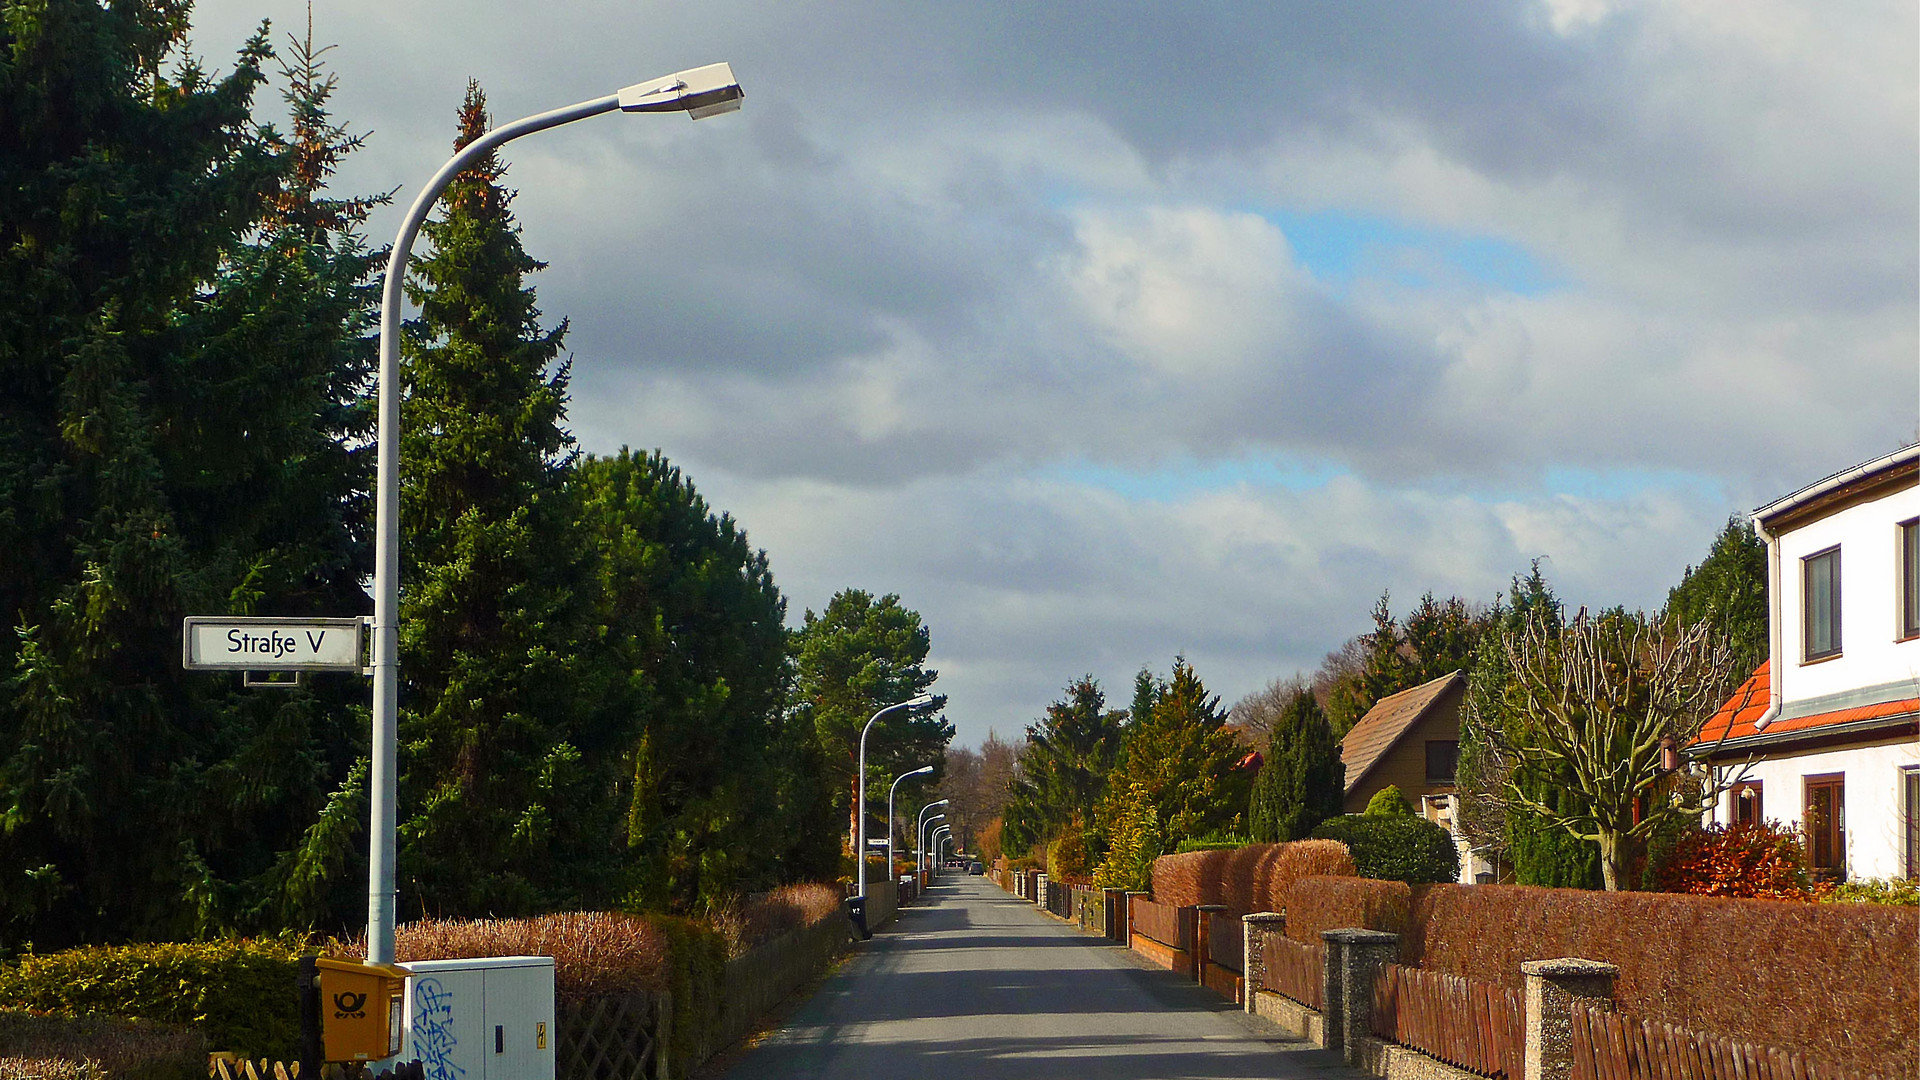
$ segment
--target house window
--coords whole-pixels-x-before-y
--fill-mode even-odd
[[[1458,754],[1458,740],[1428,740],[1426,744],[1426,781],[1436,783],[1451,783],[1455,780]]]
[[[1920,768],[1907,768],[1902,771],[1903,816],[1902,827],[1905,843],[1905,875],[1911,879],[1920,879]]]
[[[1838,655],[1842,650],[1841,629],[1841,605],[1840,550],[1835,547],[1803,559],[1804,601],[1804,659],[1810,661]]]
[[[1816,875],[1822,879],[1835,880],[1842,878],[1845,860],[1844,774],[1819,775],[1805,778],[1805,810],[1803,820],[1807,835],[1809,861]]]
[[[1748,825],[1758,825],[1764,821],[1763,800],[1763,784],[1758,781],[1736,784],[1730,791],[1731,808],[1730,821],[1735,824]]]
[[[1901,615],[1900,620],[1901,640],[1920,637],[1920,518],[1899,524],[1900,591]]]

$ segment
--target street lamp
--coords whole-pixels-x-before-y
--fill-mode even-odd
[[[924,871],[928,868],[926,856],[928,827],[944,820],[948,816],[941,812],[921,823],[916,839],[916,851],[919,868]]]
[[[889,792],[888,806],[887,861],[888,875],[891,880],[894,876],[895,855],[894,842],[894,803],[895,793],[900,783],[912,777],[931,774],[934,770],[933,766],[929,765],[900,775],[893,782]]]
[[[950,805],[950,799],[939,799],[924,805],[917,817],[915,840],[915,848],[916,862],[919,869],[925,871],[925,836],[928,811],[936,807]],[[946,817],[942,813],[939,817]]]
[[[952,834],[950,826],[943,824],[934,830],[933,839],[934,856],[936,867],[941,863],[940,850],[942,841],[951,841]]]
[[[873,714],[861,731],[858,756],[855,851],[857,867],[857,895],[864,901],[866,894],[866,828],[865,807],[866,797],[865,780],[866,739],[872,727],[882,716],[898,710],[919,708],[932,703],[934,699],[931,694],[922,694],[908,700],[884,707]]]
[[[744,94],[726,63],[689,70],[625,88],[617,93],[525,118],[494,128],[460,150],[424,186],[401,222],[386,269],[380,328],[377,386],[376,548],[373,631],[370,655],[372,675],[371,806],[367,961],[388,964],[394,960],[397,742],[399,527],[400,331],[405,271],[412,243],[441,192],[455,177],[497,147],[517,137],[609,112],[687,112],[694,120],[738,109]]]

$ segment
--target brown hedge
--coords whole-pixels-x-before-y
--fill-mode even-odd
[[[1324,930],[1354,928],[1404,933],[1407,926],[1413,890],[1404,882],[1351,877],[1317,876],[1303,878],[1293,883],[1285,896],[1286,935],[1298,941],[1319,944]]]
[[[1355,876],[1356,870],[1344,844],[1327,840],[1311,840],[1288,843],[1261,843],[1230,850],[1197,851],[1159,857],[1152,869],[1152,890],[1155,901],[1180,906],[1195,904],[1222,904],[1234,912],[1245,913],[1282,910],[1289,887],[1298,879],[1318,875]]]
[[[431,919],[403,924],[396,929],[396,960],[400,962],[522,955],[554,957],[557,996],[567,999],[667,989],[670,981],[671,932],[649,917],[607,912],[574,912],[528,918],[477,920]],[[357,958],[365,955],[364,939],[335,945],[336,953]]]
[[[199,1080],[207,1074],[207,1050],[205,1038],[190,1029],[147,1021],[94,1016],[71,1017],[0,1008],[0,1080]]]
[[[1517,886],[1434,885],[1416,889],[1402,947],[1402,959],[1434,970],[1521,986],[1520,964],[1526,960],[1574,956],[1617,964],[1616,1002],[1622,1011],[1743,1041],[1801,1048],[1840,1068],[1913,1077],[1920,1067],[1920,909],[1871,905],[1845,905],[1648,893],[1612,893]]]

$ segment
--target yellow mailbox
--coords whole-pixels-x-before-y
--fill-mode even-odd
[[[409,972],[404,967],[322,958],[314,960],[323,1057],[326,1062],[349,1062],[385,1059],[401,1052],[404,988]]]

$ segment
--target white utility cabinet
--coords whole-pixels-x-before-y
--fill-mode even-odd
[[[554,961],[549,957],[497,957],[489,958],[409,962],[404,965],[413,973],[407,982],[402,1059],[420,1060],[427,1080],[554,1080],[556,1047]]]

